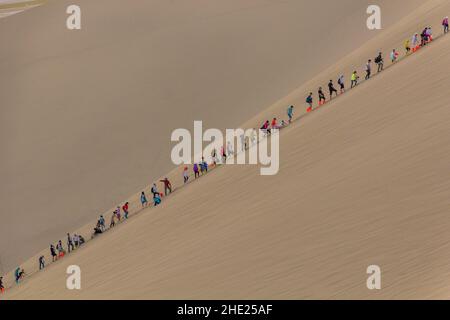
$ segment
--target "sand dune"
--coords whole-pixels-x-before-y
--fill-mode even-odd
[[[7,44],[0,49],[1,136],[0,199],[2,205],[0,231],[0,271],[5,272],[62,237],[68,232],[89,223],[99,215],[149,184],[157,177],[173,168],[169,156],[171,131],[175,128],[190,127],[194,119],[201,119],[210,127],[234,127],[255,115],[376,35],[365,28],[365,10],[369,1],[351,0],[334,1],[204,0],[180,0],[124,1],[114,0],[78,1],[58,0],[0,21],[0,42]],[[384,24],[386,28],[423,1],[411,0],[406,4],[402,1],[380,1],[385,7]],[[82,7],[82,31],[68,31],[65,27],[66,7],[74,2]]]
[[[447,216],[450,186],[450,136],[447,88],[450,80],[447,70],[450,63],[450,37],[444,37],[319,110],[296,122],[281,133],[281,170],[277,176],[263,178],[256,167],[229,166],[217,169],[198,181],[178,191],[158,208],[146,211],[66,258],[34,276],[9,292],[7,298],[96,298],[107,299],[128,298],[204,298],[209,299],[236,298],[448,298],[450,269],[448,262],[449,242]],[[381,48],[386,52],[393,47],[400,47],[404,39],[425,24],[432,24],[436,31],[443,12],[450,12],[449,1],[432,0],[428,2],[382,33],[246,124],[250,126],[281,111],[290,102],[302,107],[305,94],[342,70],[346,72],[355,68],[355,62],[361,65]],[[70,263],[81,266],[83,277],[81,291],[73,292],[65,289],[65,269]],[[366,267],[371,264],[378,264],[383,271],[382,290],[375,293],[366,289]]]

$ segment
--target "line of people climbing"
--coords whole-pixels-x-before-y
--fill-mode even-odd
[[[214,167],[221,163],[226,163],[227,157],[233,156],[235,153],[229,141],[226,146],[222,146],[219,152],[214,148],[212,152],[212,162],[209,166],[202,156],[202,161],[195,163],[192,168],[194,180],[207,173],[209,167]],[[68,253],[72,252],[83,245],[86,241],[82,235],[78,234],[71,235],[67,232],[66,246],[67,244],[67,252],[61,240],[57,242],[56,246],[52,244],[50,246],[50,256],[53,263],[62,258]],[[129,202],[125,202],[122,207],[118,206],[112,213],[109,228],[106,227],[106,222],[104,216],[100,215],[90,239],[112,228],[117,224],[129,218]],[[416,33],[409,39],[405,40],[404,44],[405,54],[408,55],[417,51],[428,44],[433,41],[433,34],[431,26],[426,26],[420,34]],[[287,121],[283,120],[279,123],[277,118],[273,118],[272,121],[266,120],[260,128],[265,134],[270,135],[272,129],[281,129],[292,123],[294,116],[294,106],[290,105],[287,109]],[[172,185],[167,177],[159,181],[164,185],[164,193],[158,191],[156,183],[153,183],[150,192],[153,198],[153,206],[158,206],[162,201],[163,196],[169,196],[173,191]],[[339,92],[335,87],[333,80],[328,81],[328,93],[330,102],[335,97],[346,92],[345,81],[345,76],[342,74],[337,77],[337,83],[339,86]],[[257,143],[257,139],[256,130],[254,129],[249,137],[241,136],[241,140],[242,152]],[[378,74],[384,70],[384,62],[383,53],[380,51],[373,61],[376,65]],[[14,272],[15,283],[19,284],[26,274],[23,268],[17,267]],[[318,87],[318,107],[326,104],[327,98],[322,87]],[[358,85],[360,77],[356,70],[350,75],[350,88],[352,89]],[[372,59],[369,59],[365,66],[365,80],[369,80],[372,75]],[[314,96],[311,91],[307,96],[306,101],[308,113],[313,111]],[[397,62],[400,54],[395,48],[388,54],[392,64]],[[147,208],[149,205],[145,191],[142,191],[140,196],[141,208]],[[190,178],[188,166],[185,166],[182,171],[182,175],[184,184],[188,183]],[[41,255],[38,259],[39,270],[43,270],[46,266],[45,256]],[[449,31],[449,26],[448,17],[445,17],[442,22],[445,36]],[[3,276],[0,276],[0,293],[5,293],[5,286],[3,280]]]
[[[404,43],[405,54],[408,55],[416,52],[421,48],[433,41],[433,34],[431,26],[426,26],[421,33],[415,33],[411,39],[406,39]],[[376,65],[378,74],[384,70],[384,62],[383,53],[380,51],[373,61]],[[338,97],[338,91],[334,85],[333,80],[329,80],[328,84],[329,100],[331,101],[334,96]],[[308,113],[314,110],[314,95],[311,91],[306,98],[307,109],[306,110]],[[360,77],[356,70],[352,72],[350,79],[350,88],[352,89],[358,85]],[[326,103],[327,99],[322,87],[319,87],[317,94],[319,107]],[[369,59],[365,66],[365,80],[369,80],[372,75],[372,59]],[[395,48],[388,54],[392,64],[396,63],[398,61],[400,54]],[[340,74],[337,80],[337,82],[340,88],[340,94],[345,93],[345,81],[344,75]],[[448,17],[445,17],[442,22],[442,25],[444,29],[444,34],[447,34],[449,30]]]

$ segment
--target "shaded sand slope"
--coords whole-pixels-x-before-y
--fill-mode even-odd
[[[85,224],[150,183],[155,178],[173,168],[170,159],[170,134],[173,128],[191,127],[193,119],[202,119],[208,127],[233,127],[248,119],[378,33],[368,31],[365,27],[367,1],[355,0],[326,1],[220,0],[155,0],[149,1],[95,0],[54,0],[45,5],[0,21],[0,71],[0,146],[2,153],[0,160],[0,202],[2,206],[0,221],[0,274],[13,269],[16,265],[71,231]],[[384,8],[383,19],[385,28],[423,1],[418,0],[402,1],[380,1]],[[82,31],[69,31],[65,28],[66,6],[76,3],[82,7]]]
[[[447,94],[450,76],[446,71],[450,65],[450,37],[445,37],[330,104],[284,130],[281,135],[281,169],[278,175],[271,177],[260,177],[258,167],[223,167],[175,193],[156,210],[148,210],[68,257],[10,291],[8,298],[231,298],[448,298],[450,269],[449,263],[450,241],[448,215],[450,184],[450,126],[449,98]],[[65,289],[66,266],[77,263],[82,269],[82,291],[74,292]],[[374,293],[366,289],[366,267],[377,263],[382,269],[382,290]],[[450,6],[444,2],[439,2],[445,5],[431,8],[425,6],[415,14],[420,15],[431,10],[436,17]],[[396,35],[401,26],[386,35]]]

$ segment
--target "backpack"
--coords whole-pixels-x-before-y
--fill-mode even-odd
[[[379,56],[377,56],[374,61],[376,62],[374,63],[380,63],[381,61],[381,57]]]

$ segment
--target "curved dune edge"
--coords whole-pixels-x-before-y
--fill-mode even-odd
[[[423,110],[421,106],[416,105],[421,98],[420,96],[413,96],[418,100],[414,101],[409,100],[413,100],[411,96],[414,93],[408,92],[414,89],[420,88],[427,84],[429,84],[431,80],[427,76],[426,79],[428,82],[423,83],[424,80],[419,77],[415,78],[412,80],[407,76],[408,70],[414,70],[415,74],[429,74],[434,75],[439,74],[439,69],[444,69],[448,61],[439,54],[443,52],[448,52],[448,38],[443,38],[438,41],[434,44],[425,50],[420,51],[417,55],[405,61],[398,65],[398,67],[387,70],[383,74],[376,78],[371,81],[373,82],[361,85],[360,89],[352,91],[347,94],[341,98],[330,104],[325,108],[321,111],[314,113],[309,117],[305,118],[302,122],[298,122],[289,128],[285,130],[282,134],[282,144],[292,146],[289,150],[282,150],[282,154],[281,157],[282,161],[282,165],[285,171],[290,168],[292,169],[296,166],[301,169],[301,165],[297,162],[309,163],[313,159],[307,159],[303,158],[297,159],[297,157],[302,155],[295,152],[300,152],[307,150],[308,145],[308,141],[302,141],[307,137],[314,140],[318,144],[327,149],[327,146],[321,145],[325,142],[331,140],[326,139],[334,136],[338,136],[339,130],[340,129],[344,130],[344,128],[333,128],[333,123],[336,123],[336,120],[339,120],[348,125],[352,120],[356,122],[356,124],[360,124],[368,119],[372,120],[381,127],[385,127],[389,128],[389,118],[385,115],[392,111],[392,106],[396,100],[391,98],[397,97],[396,92],[392,92],[392,90],[389,85],[384,82],[390,81],[394,83],[400,83],[402,84],[401,88],[409,93],[410,97],[405,100],[411,103],[407,106],[400,105],[404,102],[398,100],[395,104],[399,103],[399,108],[395,110],[394,118],[396,117],[398,118],[393,120],[406,120],[401,118],[403,117],[410,117],[415,116],[419,117],[420,113],[418,112]],[[166,210],[151,211],[152,214],[155,213],[156,217],[150,217],[144,214],[136,218],[136,220],[131,220],[128,224],[118,227],[117,231],[113,233],[109,233],[94,243],[80,250],[80,252],[74,255],[72,255],[64,259],[59,263],[51,266],[47,272],[40,273],[35,277],[31,278],[26,281],[19,287],[11,292],[11,297],[22,297],[31,298],[29,297],[40,298],[53,297],[57,294],[67,295],[67,297],[84,297],[86,298],[99,297],[103,298],[110,297],[114,298],[121,297],[129,298],[134,297],[141,297],[139,293],[146,297],[164,297],[165,295],[170,296],[169,294],[175,292],[168,290],[165,292],[148,292],[143,289],[142,286],[137,285],[136,287],[144,291],[139,292],[138,289],[133,297],[132,291],[123,290],[111,292],[109,292],[114,290],[106,290],[105,287],[108,283],[97,286],[94,286],[95,281],[90,282],[89,283],[88,288],[82,291],[77,295],[73,295],[69,292],[65,292],[68,290],[63,290],[60,292],[56,292],[52,293],[50,289],[52,284],[57,283],[54,281],[60,281],[65,276],[58,272],[59,276],[54,276],[59,280],[54,280],[49,277],[51,273],[55,274],[58,270],[61,271],[64,267],[70,263],[75,263],[78,259],[77,255],[80,255],[79,260],[87,265],[91,262],[92,259],[96,260],[93,255],[95,251],[96,253],[101,248],[103,252],[99,254],[101,255],[96,259],[101,261],[104,257],[106,262],[110,261],[107,256],[107,251],[102,249],[108,249],[107,239],[115,243],[119,243],[121,238],[126,239],[130,238],[124,236],[128,234],[133,234],[136,230],[137,232],[136,238],[140,239],[141,241],[145,241],[146,239],[142,237],[140,238],[138,237],[144,233],[137,224],[139,218],[141,223],[147,223],[147,228],[150,221],[145,221],[145,219],[150,220],[156,225],[151,227],[155,229],[159,226],[157,225],[167,226],[168,221],[163,221],[165,217],[161,217],[158,213],[167,213],[171,222],[176,224],[177,209],[181,209],[180,206],[184,200],[184,204],[190,205],[190,203],[185,199],[190,197],[190,195],[195,196],[199,190],[196,189],[204,190],[206,188],[214,190],[208,186],[208,182],[214,184],[220,190],[219,186],[224,184],[227,185],[230,183],[237,184],[237,187],[242,187],[243,189],[236,188],[236,191],[229,192],[231,191],[222,188],[222,195],[232,195],[236,196],[236,195],[240,189],[243,193],[246,187],[240,181],[239,177],[242,176],[246,177],[246,182],[257,181],[261,178],[257,174],[256,170],[245,170],[240,168],[233,169],[231,168],[223,168],[202,179],[197,183],[190,188],[186,188],[177,193],[167,201],[167,206],[165,203],[163,206]],[[416,31],[415,27],[417,26],[417,31],[421,25],[430,24],[430,21],[433,21],[434,30],[437,31],[437,23],[441,17],[442,13],[449,10],[449,5],[442,1],[429,1],[419,10],[418,10],[411,15],[407,17],[397,25],[381,34],[379,37],[371,41],[367,44],[345,59],[322,74],[326,75],[321,77],[321,83],[328,80],[324,80],[331,77],[335,80],[336,76],[331,76],[332,73],[343,69],[337,66],[347,66],[345,71],[355,68],[349,63],[355,61],[361,61],[360,65],[362,66],[367,56],[372,57],[379,47],[382,42],[384,48],[387,44],[393,47],[400,47],[402,42],[401,39],[405,38],[405,34],[409,35],[414,31]],[[305,88],[313,88],[318,87],[313,84],[315,83],[319,83],[319,78],[313,80],[309,83],[298,90],[292,95],[273,106],[266,111],[261,115],[246,124],[246,128],[247,127],[255,126],[255,124],[259,124],[260,119],[268,118],[275,114],[283,114],[285,106],[291,103],[293,103],[298,106],[303,106],[303,101],[304,99],[302,95],[310,90]],[[430,94],[434,97],[432,100],[432,109],[443,118],[438,119],[442,121],[448,115],[444,109],[440,107],[446,102],[446,96],[442,93],[442,89],[439,85],[439,83],[433,82],[434,85],[436,83],[435,87],[429,89]],[[355,290],[345,291],[341,291],[346,288],[351,287],[348,283],[343,285],[343,287],[337,290],[332,291],[325,285],[321,283],[320,286],[324,286],[321,291],[324,297],[346,297],[346,294],[358,292],[359,288],[352,288]],[[186,298],[186,294],[192,297],[205,297],[206,291],[204,291],[205,288],[200,282],[198,290],[188,291],[188,286],[186,286],[180,293],[176,293],[181,297]],[[276,296],[283,297],[295,297],[296,292],[292,289],[288,290],[286,288],[284,293],[281,289],[280,283],[282,283],[288,279],[281,279],[281,281],[271,285],[275,286],[274,291]],[[247,289],[242,291],[239,294],[245,295],[246,293],[248,294],[256,292],[257,296],[259,294],[263,297],[269,293],[268,288],[271,286],[269,285],[264,288],[259,288],[259,291],[253,287],[253,292],[251,286]],[[316,161],[323,162],[322,169],[326,169],[325,170],[334,166],[327,162],[326,157],[317,157],[323,151],[312,149],[314,151],[312,155],[316,160]],[[95,261],[91,264],[96,266],[92,269],[89,265],[87,268],[94,273],[96,273],[99,278],[98,281],[102,280],[107,280],[108,276],[100,275],[98,273],[103,270],[104,271],[108,271],[103,268],[99,266]],[[217,219],[226,225],[224,225],[229,229],[230,233],[236,233],[237,231],[233,229],[234,223],[238,223],[237,222],[238,215],[233,218],[229,217],[226,219],[230,219],[229,224],[222,219]],[[251,215],[254,216],[260,214],[261,216],[265,216],[268,214],[265,210],[268,208],[259,208],[255,205],[254,209],[248,202],[248,207],[251,208]],[[374,105],[378,96],[372,97],[375,93],[380,92],[386,93],[383,101],[386,105],[377,106],[379,105]],[[231,275],[227,273],[227,270],[218,270],[218,266],[214,265],[211,258],[206,258],[211,264],[214,271],[222,271],[222,276],[224,277],[219,277],[218,282],[219,280],[227,277],[231,277]],[[235,278],[232,277],[231,285],[237,286],[232,289],[242,288],[240,286],[244,287],[241,282],[238,282],[238,280],[242,280],[242,277],[237,277]],[[308,186],[302,185],[298,186],[290,184],[288,186],[284,186],[281,184],[277,184],[275,183],[277,187],[283,188],[285,190],[286,187],[292,187],[299,188],[306,193],[309,190],[303,190]],[[229,293],[234,292],[230,287],[228,291],[226,290],[219,290],[215,293],[215,297],[225,297],[227,292]],[[275,265],[279,264],[282,269],[288,267],[282,265],[283,258],[287,258],[283,254],[279,253],[280,256]],[[445,130],[445,128],[439,126],[435,126],[430,133],[429,138],[432,138],[436,132],[436,130]],[[342,146],[349,149],[356,148],[354,149],[361,148],[358,144],[350,144],[354,146],[349,148],[350,142],[353,142],[350,137],[347,138],[351,141],[347,141],[348,145]],[[248,212],[242,211],[242,208],[234,208],[233,214],[245,214],[243,213],[249,214]],[[188,257],[185,264],[189,266],[189,261],[192,265],[192,269],[196,265],[200,265],[200,262],[192,262]],[[288,178],[285,173],[280,175],[280,177],[276,177],[273,179],[269,179],[267,180],[279,181],[283,181],[281,177]],[[135,287],[131,285],[131,280],[124,274],[122,285],[125,283],[125,279],[130,282],[128,284],[130,289]],[[436,292],[424,292],[424,289],[414,292],[414,294],[425,293],[429,295],[436,294]],[[370,115],[363,115],[357,110],[356,106],[368,112]],[[369,96],[374,99],[371,103],[367,103],[367,96],[362,98],[363,93]],[[168,177],[177,177],[181,175],[179,171],[177,172],[172,172]],[[379,112],[384,111],[386,114],[380,116],[379,113],[372,114],[374,108],[379,110]],[[225,241],[229,235],[217,235],[216,240],[219,238]],[[317,131],[320,138],[314,139],[313,135],[308,136],[308,132],[312,134]],[[324,228],[324,230],[315,230],[316,233],[319,234],[325,230],[332,230],[331,226],[327,226],[328,228]],[[34,282],[41,290],[25,290],[32,288]],[[314,296],[314,293],[306,293],[306,295],[304,291],[302,297],[307,297]],[[290,219],[294,219],[297,217],[292,217],[292,214],[295,213],[295,210],[290,210],[294,212],[287,212]],[[217,283],[217,288],[227,288],[225,284],[221,283]],[[183,214],[182,216],[189,215],[193,219],[199,219],[199,217],[195,218],[195,215],[189,214],[189,210],[188,213]],[[307,215],[300,218],[307,220],[315,218],[313,217],[309,217],[306,213],[302,213]],[[348,223],[353,223],[357,224],[357,218],[355,221],[348,219],[351,217],[346,217]],[[372,123],[367,123],[368,127],[376,131],[376,127],[374,127]],[[131,257],[128,258],[132,260],[135,259],[139,262],[141,261],[131,253]],[[299,139],[307,146],[299,146],[299,143],[295,140]],[[189,241],[187,242],[193,242],[194,245],[198,245],[194,240],[187,238],[182,238]],[[244,234],[237,233],[237,238],[242,240]],[[180,277],[178,273],[174,269],[171,276],[176,276]],[[320,211],[323,221],[327,221],[327,217]],[[289,201],[289,199],[279,198],[280,203],[284,203],[285,201]],[[196,204],[193,204],[193,208],[190,208],[196,212],[204,212],[200,210],[195,210]],[[290,273],[285,273],[285,277],[293,276],[295,272]],[[130,203],[135,204],[136,197],[132,197]],[[410,115],[405,116],[404,114],[407,114],[411,109],[415,111]],[[239,261],[244,261],[250,263],[245,258],[241,256]],[[380,137],[374,137],[368,136],[367,139],[380,139]],[[203,269],[208,268],[208,264],[204,263],[206,264],[201,264]],[[117,246],[118,250],[124,250],[128,247],[123,247]],[[145,257],[140,257],[144,260],[140,262],[146,261],[150,264],[151,260],[146,260]],[[207,208],[210,207],[206,204],[204,213],[207,214],[208,212]],[[261,223],[261,227],[266,231],[267,225],[264,229],[262,223],[258,218],[258,223]],[[175,204],[175,197],[181,198],[177,200],[181,203]],[[202,200],[208,203],[210,198],[205,196],[206,199]],[[271,206],[264,199],[263,203],[269,207]],[[220,216],[217,211],[213,214],[217,218]],[[352,159],[348,156],[346,157],[342,154],[343,158],[348,158],[350,163]],[[137,244],[135,239],[130,239],[131,243]],[[114,253],[111,251],[108,253],[117,257],[117,253]],[[439,78],[438,76],[438,80],[442,82],[447,78]],[[207,220],[211,223],[210,217],[202,217]],[[215,247],[211,245],[206,247],[211,250]],[[297,268],[303,264],[301,262],[297,262]],[[165,283],[172,282],[168,279],[164,279]],[[257,234],[262,230],[252,230]],[[381,229],[377,229],[373,232],[382,232]],[[233,256],[233,252],[228,252],[231,258]],[[270,268],[265,268],[264,270],[269,273]],[[338,163],[340,158],[333,157]],[[317,178],[312,173],[311,171],[311,178]],[[111,271],[106,273],[110,275],[115,272]],[[297,107],[297,116],[299,116],[298,111],[301,108]],[[214,200],[214,192],[210,195]],[[318,259],[322,259],[323,256],[318,255]],[[249,278],[255,280],[256,275]],[[90,281],[92,277],[93,278],[98,279],[92,276],[88,276]],[[325,129],[324,131],[316,130],[320,128]],[[152,240],[158,241],[153,235]],[[370,148],[365,150],[370,154]],[[319,292],[321,290],[311,289],[311,290]],[[284,162],[283,158],[287,158],[288,161]],[[151,251],[156,250],[150,248],[146,249]],[[352,114],[356,114],[355,118],[352,118]],[[254,239],[245,239],[250,241],[252,240],[254,241],[257,237]],[[227,209],[226,212],[222,212],[221,214],[226,215]],[[310,232],[307,230],[302,230],[306,233]],[[403,115],[400,111],[401,110],[405,111]],[[176,231],[171,231],[172,236]],[[170,259],[175,259],[171,254]],[[263,266],[265,266],[264,259],[262,262]],[[347,248],[339,248],[344,251]],[[233,268],[233,265],[227,265],[231,268]],[[314,234],[309,237],[315,238]],[[126,270],[126,265],[122,265],[121,267],[125,267]],[[261,192],[266,192],[263,190],[258,190]],[[358,202],[362,206],[361,200]],[[91,225],[86,228],[91,229]],[[441,150],[442,153],[447,150]],[[270,216],[268,217],[274,219],[274,217]],[[190,225],[192,229],[195,226]],[[348,239],[350,244],[351,240],[352,239]],[[430,118],[426,120],[432,121]],[[421,124],[425,126],[425,122]],[[281,226],[277,226],[282,230]],[[412,230],[415,226],[411,226]],[[185,231],[190,235],[189,231]],[[319,252],[321,248],[317,248]],[[149,268],[156,268],[152,267],[146,266]],[[221,272],[217,272],[217,274],[221,274]],[[153,276],[149,274],[149,278]],[[335,287],[339,287],[337,283]],[[411,294],[411,292],[407,292],[407,294]],[[401,153],[396,156],[401,156]],[[444,154],[445,157],[449,154]],[[325,166],[327,165],[331,165],[330,167]],[[265,236],[261,235],[262,239]],[[363,273],[362,277],[366,276]],[[393,295],[392,291],[389,294]],[[386,81],[382,82],[384,78]],[[446,135],[439,135],[442,137]],[[276,220],[268,220],[271,221],[277,221]],[[34,260],[32,264],[36,263]],[[24,266],[27,270],[26,264]],[[344,269],[346,267],[341,265]],[[188,280],[182,279],[186,282]],[[428,68],[424,68],[425,65]],[[347,71],[346,74],[350,74]],[[402,99],[403,97],[403,91],[402,93]],[[316,121],[319,124],[315,124]],[[316,125],[319,128],[315,128]],[[333,130],[335,132],[329,132]],[[243,203],[247,203],[244,200]],[[388,219],[390,217],[384,217]],[[377,221],[373,222],[377,224]],[[345,228],[343,225],[341,228]],[[157,232],[157,230],[151,230]],[[206,236],[204,239],[208,239]],[[96,248],[97,245],[100,248]],[[347,267],[350,269],[353,267]],[[158,271],[157,269],[152,271]],[[239,290],[235,291],[239,293]],[[401,294],[396,292],[395,294]],[[222,293],[225,296],[221,296]],[[299,227],[298,223],[296,226]],[[443,91],[445,92],[445,87]],[[251,173],[246,172],[251,171]],[[321,179],[319,175],[319,180]],[[252,195],[247,195],[250,197]],[[169,240],[174,240],[170,238]],[[159,255],[155,255],[153,257],[157,256]],[[156,283],[151,283],[154,285]],[[365,294],[362,292],[363,296]],[[288,104],[287,101],[290,101]],[[305,126],[305,129],[302,127]],[[201,204],[204,206],[204,203]],[[232,297],[236,296],[231,295]],[[386,52],[387,50],[383,50]],[[371,92],[367,92],[371,90]],[[433,119],[435,121],[437,119]],[[371,159],[367,159],[368,161]],[[179,210],[178,214],[180,214]],[[365,239],[366,241],[369,239]],[[212,242],[214,243],[214,239]],[[168,274],[170,273],[168,270]],[[192,272],[196,274],[198,273]],[[99,294],[99,296],[95,296]],[[411,120],[413,119],[406,119]],[[311,146],[308,147],[312,148]],[[248,249],[247,247],[244,248]],[[395,269],[394,267],[391,268]],[[157,289],[161,290],[160,288]]]
[[[45,4],[48,0],[23,0],[25,1],[20,1],[9,3],[0,4],[0,18],[4,18],[17,13]]]

